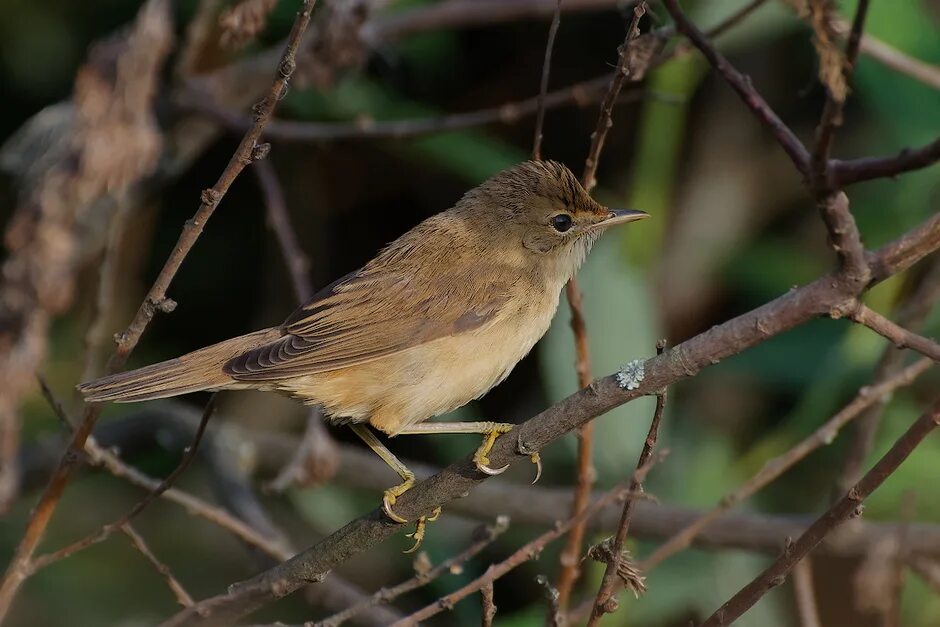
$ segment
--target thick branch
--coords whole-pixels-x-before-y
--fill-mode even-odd
[[[838,275],[828,275],[694,337],[645,363],[645,377],[636,389],[628,390],[620,388],[614,375],[602,378],[518,426],[511,435],[497,440],[490,456],[493,463],[504,465],[520,459],[517,447],[527,451],[538,451],[567,433],[615,407],[646,394],[653,393],[681,379],[693,376],[702,369],[846,304],[856,297]],[[228,593],[202,601],[168,621],[169,626],[231,621],[297,589],[305,583],[318,580],[341,562],[378,544],[401,529],[378,509],[352,522],[293,558],[247,581],[233,585]],[[430,514],[434,508],[459,498],[487,478],[467,459],[454,464],[405,493],[396,504],[396,511],[408,520]],[[899,272],[940,245],[940,223],[929,221],[871,256],[872,265],[889,274]]]

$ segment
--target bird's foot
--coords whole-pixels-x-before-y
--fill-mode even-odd
[[[400,484],[387,489],[384,493],[382,510],[393,521],[400,524],[404,524],[409,521],[395,513],[392,508],[398,498],[412,487],[415,482],[414,475],[403,477],[404,481]]]
[[[415,552],[421,545],[425,536],[427,523],[436,521],[441,514],[441,507],[437,506],[430,517],[420,517],[416,522],[415,531],[405,536],[414,539],[415,544],[409,549],[402,552],[406,554]]]
[[[485,474],[492,476],[502,474],[509,466],[508,464],[500,468],[496,469],[490,467],[490,461],[488,455],[492,448],[497,438],[501,435],[507,433],[513,429],[514,425],[509,423],[500,423],[492,422],[486,424],[488,428],[486,432],[486,437],[481,445],[474,454],[473,461],[477,469]]]

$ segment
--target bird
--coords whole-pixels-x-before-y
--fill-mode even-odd
[[[513,429],[511,422],[428,422],[481,396],[502,381],[547,331],[559,305],[561,291],[581,266],[595,241],[610,227],[648,217],[646,212],[630,209],[609,209],[594,200],[567,166],[552,160],[529,160],[503,170],[469,191],[451,208],[426,219],[388,245],[370,262],[319,290],[280,325],[239,336],[160,363],[103,377],[77,386],[87,402],[137,402],[196,392],[250,389],[277,392],[322,409],[332,423],[349,426],[402,480],[384,492],[382,509],[391,520],[402,524],[409,522],[394,511],[395,501],[415,484],[415,476],[376,436],[373,429],[390,436],[419,434],[471,433],[485,436],[472,459],[478,471],[495,476],[507,468],[492,468],[487,456],[497,438]],[[416,521],[413,551],[421,544],[426,524],[439,516],[440,508]]]

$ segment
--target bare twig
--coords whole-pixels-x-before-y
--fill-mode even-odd
[[[680,7],[677,0],[662,0],[665,6],[675,22],[677,30],[688,38],[700,50],[707,60],[725,79],[738,94],[744,103],[754,114],[772,133],[788,155],[799,172],[805,176],[809,176],[811,172],[809,152],[788,126],[784,123],[752,85],[750,79],[733,67],[713,46],[699,29],[691,23]]]
[[[184,607],[188,607],[193,605],[193,599],[186,591],[170,570],[168,566],[159,560],[148,547],[142,536],[137,532],[133,528],[130,524],[125,524],[121,527],[121,531],[128,536],[133,545],[165,580],[168,586],[179,604]]]
[[[588,622],[588,627],[596,625],[604,614],[614,611],[617,605],[614,596],[615,585],[621,580],[618,575],[624,552],[624,545],[632,519],[634,507],[632,499],[625,502],[619,525],[611,546],[611,558],[607,563],[604,575],[595,598],[594,607]],[[658,438],[658,434],[667,399],[667,392],[664,388],[658,395],[654,412],[645,442],[638,459],[637,468],[642,468],[652,456]],[[666,340],[659,340],[656,345],[657,355],[661,355],[666,348]],[[643,485],[638,482],[631,482],[630,491],[643,491]]]
[[[155,489],[151,491],[125,514],[116,520],[103,526],[99,531],[74,542],[69,545],[51,553],[37,557],[31,560],[31,572],[35,572],[55,562],[68,557],[81,550],[98,543],[106,539],[129,523],[147,507],[169,489],[176,480],[188,467],[195,456],[199,444],[205,431],[208,421],[215,409],[215,395],[213,395],[203,411],[203,415],[190,446],[185,450],[182,458],[177,466]]]
[[[917,148],[906,148],[895,155],[876,157],[868,157],[845,161],[832,159],[831,164],[833,184],[840,188],[857,183],[882,178],[892,178],[904,173],[924,168],[940,161],[940,138]]]
[[[626,80],[644,72],[650,58],[640,59],[631,48],[640,36],[639,23],[647,9],[645,2],[640,2],[634,8],[634,13],[623,43],[618,50],[618,64],[603,100],[595,129],[591,136],[591,143],[580,181],[589,194],[596,183],[595,174],[608,130],[612,127],[612,109]],[[570,322],[575,339],[576,359],[576,370],[579,387],[583,388],[589,384],[592,378],[590,360],[589,344],[581,291],[576,277],[572,277],[565,287],[571,313]],[[577,477],[574,500],[571,511],[572,517],[587,506],[596,473],[593,464],[593,423],[589,422],[578,430]],[[586,525],[579,523],[574,526],[560,557],[561,567],[558,579],[559,606],[563,612],[566,608],[574,585],[579,575],[579,562]]]
[[[497,607],[494,601],[494,586],[491,581],[481,587],[482,619],[481,622],[482,627],[492,627],[497,611]]]
[[[541,160],[542,133],[545,114],[545,100],[548,88],[553,47],[560,23],[562,0],[557,0],[556,8],[551,24],[545,51],[540,84],[532,153],[532,160]]]
[[[474,532],[475,540],[468,548],[431,569],[393,587],[381,589],[373,595],[350,607],[321,621],[316,622],[314,627],[336,627],[350,618],[371,607],[389,603],[403,594],[427,585],[447,573],[452,572],[495,541],[509,527],[509,518],[499,516],[493,525],[483,525]]]
[[[253,127],[247,132],[218,180],[212,188],[203,192],[201,205],[192,219],[187,222],[177,242],[131,323],[117,339],[117,348],[109,360],[107,371],[114,372],[123,365],[158,310],[171,311],[175,304],[166,297],[169,286],[189,252],[195,244],[206,223],[235,179],[245,166],[260,155],[257,143],[266,124],[287,87],[295,66],[295,56],[303,33],[308,25],[315,0],[305,0],[294,23],[276,76],[267,95],[254,109],[256,117]],[[76,429],[67,449],[33,512],[0,587],[0,619],[5,616],[16,593],[30,567],[30,561],[45,531],[62,494],[71,477],[84,446],[101,412],[101,404],[88,404],[81,425]]]
[[[689,546],[696,535],[723,513],[755,493],[776,479],[813,451],[832,442],[841,428],[868,407],[893,393],[898,389],[909,384],[933,365],[929,359],[921,359],[894,376],[878,384],[862,388],[853,400],[833,416],[812,434],[784,453],[766,462],[760,471],[735,490],[723,497],[717,506],[662,544],[641,563],[640,568],[648,572],[669,557]]]
[[[861,515],[863,501],[891,475],[920,443],[940,425],[940,402],[935,402],[895,443],[891,448],[859,482],[821,516],[772,564],[702,623],[702,627],[717,627],[731,624],[755,604],[772,588],[782,583],[792,568],[801,560],[833,529],[852,517]]]
[[[892,342],[895,347],[901,349],[907,348],[918,352],[935,361],[940,361],[940,346],[936,342],[906,329],[871,309],[859,301],[848,313],[849,317],[854,321],[867,327]]]
[[[537,557],[547,545],[563,535],[575,524],[594,515],[604,506],[626,497],[629,491],[625,486],[619,486],[604,495],[580,512],[526,544],[501,562],[493,565],[481,576],[454,592],[395,623],[393,627],[405,627],[415,625],[447,609],[451,608],[459,601],[485,586],[500,578],[518,566]],[[642,480],[654,463],[651,463],[635,472],[631,480]]]
[[[874,444],[875,436],[886,405],[886,399],[865,410],[853,424],[853,432],[835,488],[833,499],[837,498],[857,482],[861,475],[863,467]],[[915,332],[919,330],[940,295],[940,259],[936,259],[899,307],[896,316],[897,323]],[[903,367],[904,359],[904,352],[888,345],[884,350],[875,369],[872,380],[876,384],[893,375]]]

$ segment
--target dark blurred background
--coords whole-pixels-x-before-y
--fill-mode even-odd
[[[834,260],[813,204],[782,150],[695,53],[656,69],[617,109],[598,173],[597,198],[609,205],[642,208],[654,219],[611,233],[599,243],[581,272],[595,374],[609,374],[624,362],[652,355],[657,338],[676,343],[827,272]],[[652,472],[647,489],[664,502],[706,508],[820,424],[868,381],[885,341],[844,321],[818,320],[708,370],[672,390],[661,441],[671,454]],[[378,249],[488,176],[529,156],[534,118],[517,122],[409,139],[274,142],[269,159],[284,189],[291,216],[317,288],[368,261]],[[318,121],[417,118],[490,107],[536,94],[549,22],[528,20],[414,34],[375,47],[359,70],[339,73],[328,83],[309,78],[294,85],[278,111],[281,118]],[[282,256],[269,228],[257,179],[248,169],[234,184],[168,292],[179,305],[173,314],[157,316],[130,362],[136,367],[280,321],[296,306]],[[0,28],[0,137],[9,137],[36,112],[68,97],[90,44],[132,21],[141,3],[112,0],[4,0]],[[35,575],[23,586],[11,625],[150,625],[174,610],[173,600],[156,575],[119,535]],[[720,40],[720,46],[802,138],[810,139],[824,99],[808,27],[782,2],[770,1]],[[153,191],[129,219],[110,331],[125,327],[207,186],[215,182],[241,135],[223,133],[177,175]],[[837,158],[884,154],[932,140],[940,131],[940,92],[862,54],[835,152]],[[610,625],[684,625],[709,613],[755,574],[768,558],[746,552],[690,550],[648,573],[649,592],[637,601],[623,594],[621,611],[605,620]],[[157,501],[136,523],[139,529],[197,599],[218,592],[260,567],[236,540],[171,504]],[[500,387],[457,413],[466,419],[522,421],[575,390],[574,351],[565,302],[548,335]],[[938,210],[940,179],[936,168],[852,188],[852,207],[868,247],[877,247]],[[563,15],[550,80],[555,89],[611,70],[630,15],[612,8]],[[297,546],[304,546],[375,506],[381,493],[330,482],[261,498]],[[59,547],[122,513],[142,494],[102,471],[83,472],[66,493],[43,546]],[[800,464],[741,509],[792,514],[819,512],[828,503],[846,450],[844,436]],[[865,519],[899,519],[902,500],[914,501],[912,520],[940,523],[934,487],[940,467],[940,440],[927,440],[866,505]],[[940,2],[872,2],[866,32],[928,63],[940,64]],[[83,338],[94,302],[95,263],[81,271],[75,304],[53,324],[46,373],[53,388],[75,408],[71,389],[81,376]],[[599,488],[623,479],[635,463],[652,411],[652,399],[642,399],[597,419],[596,460]],[[559,543],[497,583],[498,625],[541,625],[545,611],[536,574],[557,575]],[[269,394],[225,393],[217,419],[251,429],[300,435],[304,427],[304,408]],[[850,559],[815,560],[817,594],[825,625],[878,625],[879,614],[860,611]],[[547,112],[543,153],[580,171],[599,109],[594,102]],[[343,565],[337,574],[369,591],[411,576],[411,559],[400,554],[407,541],[399,537]],[[418,608],[469,579],[538,533],[535,527],[516,526],[463,570],[401,600],[399,608]],[[930,372],[922,381],[892,398],[872,456],[881,454],[918,413],[937,386]],[[390,446],[403,457],[443,466],[475,448],[472,436],[396,438]],[[258,41],[237,52],[220,47],[203,55],[204,72],[275,45],[287,34],[298,2],[281,0]],[[468,544],[472,522],[447,512],[430,527],[425,548],[435,564]],[[940,602],[919,579],[908,576],[902,595],[904,625],[940,625]],[[755,626],[797,624],[789,585],[773,592],[737,624]],[[575,438],[570,436],[547,451],[543,487],[570,487],[575,481]],[[24,448],[55,435],[61,428],[37,391],[24,405]],[[0,522],[0,561],[10,557],[43,477],[39,477]],[[126,458],[153,475],[166,475],[178,461],[178,449],[149,445]],[[266,609],[257,620],[299,622],[327,614],[294,598]],[[745,1],[684,2],[698,24],[713,25]],[[866,302],[889,313],[911,277],[879,285]],[[182,488],[213,498],[207,470],[197,462],[180,481]],[[479,602],[468,599],[434,624],[478,622]],[[5,223],[16,205],[16,179],[0,179],[0,217]],[[195,0],[173,4],[178,38],[197,10]],[[372,14],[379,20],[422,4],[395,0]],[[590,564],[576,598],[593,591],[603,569]],[[181,111],[158,97],[160,124],[170,125]],[[127,405],[106,408],[104,424],[141,410]],[[345,430],[330,428],[336,440],[358,446]],[[643,557],[653,545],[633,540],[633,552]],[[521,469],[494,481],[527,481]],[[850,20],[856,3],[845,1],[840,10]],[[937,333],[936,316],[924,328]]]

